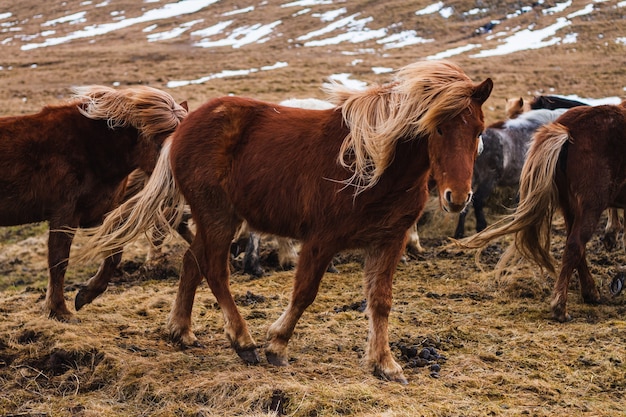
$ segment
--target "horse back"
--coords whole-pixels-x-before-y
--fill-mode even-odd
[[[596,195],[599,204],[614,205],[618,207],[626,207],[626,143],[626,109],[619,106],[607,105],[588,107],[577,107],[568,111],[555,121],[568,129],[570,139],[565,145],[558,175],[565,176],[570,192],[584,192]]]

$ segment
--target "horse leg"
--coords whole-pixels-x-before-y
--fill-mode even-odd
[[[407,240],[406,249],[409,254],[415,256],[426,251],[424,249],[421,245],[419,236],[418,231],[418,227],[417,222],[407,231]]]
[[[393,275],[401,256],[404,241],[400,240],[399,242],[371,248],[366,252],[364,272],[365,290],[367,302],[367,315],[369,319],[369,328],[366,355],[367,362],[375,375],[383,379],[407,384],[407,382],[400,365],[393,359],[389,345],[388,328],[388,321],[392,303],[392,285]]]
[[[467,211],[469,208],[469,206],[459,213],[457,225],[454,234],[454,238],[456,239],[460,239],[464,237],[465,231],[465,219],[467,215]]]
[[[246,323],[237,308],[229,288],[229,266],[230,246],[236,226],[232,228],[232,233],[224,233],[224,229],[218,230],[205,231],[198,226],[196,236],[190,247],[184,255],[178,291],[168,322],[168,326],[170,334],[174,340],[178,340],[183,345],[199,345],[198,341],[191,329],[191,316],[193,304],[197,287],[205,276],[212,292],[216,298],[224,317],[225,334],[238,355],[248,364],[255,364],[259,362],[256,344],[249,332]]]
[[[595,282],[588,268],[588,265],[586,259],[586,250],[584,250],[581,261],[577,268],[578,273],[581,287],[581,295],[585,303],[590,304],[598,304],[601,302],[601,298]]]
[[[48,256],[49,278],[46,295],[44,308],[48,313],[49,317],[62,321],[72,321],[73,315],[67,308],[64,298],[64,279],[67,268],[71,245],[73,238],[73,233],[57,230],[64,225],[50,222],[50,228],[48,242]],[[71,227],[76,227],[76,225],[68,225]]]
[[[616,248],[617,242],[617,235],[619,230],[623,228],[620,221],[619,214],[617,209],[611,208],[608,213],[608,217],[603,237],[602,242],[604,246],[607,251],[611,251]]]
[[[147,261],[154,261],[163,257],[161,246],[163,244],[165,231],[158,228],[153,228],[151,235],[151,243],[147,257]],[[190,213],[184,212],[183,219],[177,227],[176,230],[179,235],[190,245],[194,238],[194,234],[191,230],[188,223],[191,217]]]
[[[567,312],[566,306],[568,289],[571,276],[576,268],[581,268],[579,271],[581,290],[584,298],[590,302],[598,302],[600,298],[594,281],[588,270],[585,258],[586,253],[585,246],[592,236],[601,214],[601,211],[590,208],[586,210],[582,209],[578,210],[579,213],[584,213],[584,219],[580,219],[581,215],[575,216],[570,212],[563,209],[567,232],[567,237],[561,263],[562,267],[554,287],[551,305],[553,315],[556,320],[563,322],[571,320],[571,316]]]
[[[293,239],[281,237],[277,237],[278,249],[278,257],[280,266],[285,270],[290,270],[294,268],[297,262],[298,254],[296,250],[295,242]]]
[[[308,242],[304,242],[301,247],[300,254],[295,276],[293,289],[290,302],[286,310],[270,327],[267,334],[268,341],[265,351],[268,362],[276,366],[284,366],[288,364],[287,345],[293,333],[297,322],[305,310],[315,299],[318,291],[320,282],[334,254],[330,250]]]
[[[115,254],[108,256],[104,259],[95,275],[89,279],[87,283],[79,290],[75,298],[75,309],[78,311],[85,305],[90,303],[105,291],[112,276],[120,263],[122,256],[122,251],[115,252]]]
[[[179,284],[174,304],[168,319],[168,327],[169,333],[172,339],[177,341],[184,346],[200,346],[199,342],[191,330],[191,314],[196,291],[198,286],[202,280],[203,275],[200,269],[201,264],[200,260],[205,257],[201,240],[197,237],[191,244],[189,249],[184,253],[180,275]]]
[[[261,268],[259,251],[260,247],[260,236],[257,232],[250,231],[248,241],[246,245],[246,250],[244,258],[244,272],[250,275],[257,277],[263,276],[264,272],[262,266]]]

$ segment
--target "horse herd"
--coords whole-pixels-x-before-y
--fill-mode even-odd
[[[191,329],[191,317],[196,289],[204,277],[224,314],[225,333],[236,353],[249,365],[260,362],[258,347],[236,305],[229,287],[230,244],[244,225],[250,230],[249,256],[253,259],[260,233],[298,240],[300,248],[290,303],[282,315],[268,328],[265,356],[269,364],[287,365],[287,345],[302,314],[316,297],[321,280],[336,253],[348,249],[364,250],[364,280],[369,326],[365,359],[372,373],[386,380],[407,383],[401,367],[391,355],[387,329],[392,300],[392,275],[408,244],[419,250],[416,230],[411,231],[429,199],[429,184],[434,185],[442,210],[461,214],[455,237],[462,238],[466,206],[472,201],[480,233],[456,242],[465,248],[481,248],[500,236],[514,233],[515,241],[499,262],[498,268],[520,255],[556,274],[549,250],[552,215],[559,208],[565,218],[567,241],[551,307],[556,320],[567,321],[567,285],[574,269],[578,270],[584,302],[600,303],[600,296],[585,261],[585,246],[605,209],[626,207],[626,170],[621,156],[626,149],[626,106],[578,106],[570,110],[552,110],[544,103],[539,110],[526,110],[521,99],[509,106],[510,120],[485,128],[482,107],[494,88],[491,78],[474,84],[458,65],[448,61],[424,61],[401,67],[390,82],[358,91],[333,82],[324,86],[329,102],[324,109],[312,109],[310,103],[271,103],[235,96],[213,98],[192,112],[165,92],[145,86],[119,89],[97,86],[77,88],[74,99],[64,104],[46,106],[39,114],[0,118],[0,227],[48,220],[50,228],[48,246],[49,281],[44,305],[50,317],[66,321],[74,317],[65,304],[63,289],[71,243],[78,228],[86,235],[86,242],[76,255],[77,262],[105,257],[99,269],[77,294],[74,307],[78,310],[103,292],[120,261],[123,247],[148,232],[156,242],[175,230],[190,243],[183,258],[177,294],[168,321],[169,335],[183,345],[199,344]],[[483,203],[496,185],[519,185],[519,203],[514,213],[486,228]],[[280,246],[293,255],[293,242],[287,240]],[[187,225],[190,216],[196,228],[193,234]]]

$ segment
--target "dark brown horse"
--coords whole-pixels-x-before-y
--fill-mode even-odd
[[[561,263],[561,269],[555,284],[551,306],[554,317],[562,322],[570,319],[566,306],[568,286],[574,270],[578,271],[583,301],[587,303],[600,303],[600,295],[587,265],[585,247],[595,231],[603,211],[608,208],[626,208],[626,104],[617,106],[612,105],[577,107],[569,110],[553,123],[540,128],[534,137],[520,180],[520,203],[514,213],[476,235],[460,242],[465,247],[479,248],[506,234],[514,234],[514,242],[504,254],[497,267],[498,271],[520,256],[531,260],[555,276],[556,272],[550,250],[550,236],[554,211],[560,209],[565,221],[567,237]]]
[[[44,221],[49,221],[48,257],[49,277],[45,307],[50,316],[62,320],[70,320],[72,316],[64,301],[63,288],[73,235],[68,228],[97,225],[123,198],[128,175],[137,167],[151,174],[159,154],[162,142],[173,132],[188,111],[166,93],[149,87],[137,87],[120,90],[99,86],[77,87],[75,98],[67,103],[45,107],[38,114],[0,118],[0,225],[5,226]],[[121,251],[106,258],[93,279],[108,279],[120,261]]]
[[[316,297],[321,279],[335,253],[344,249],[362,248],[365,252],[364,280],[369,322],[367,361],[374,373],[388,380],[407,382],[400,367],[391,355],[387,331],[392,299],[392,277],[403,250],[408,228],[418,219],[428,198],[427,182],[431,173],[439,184],[441,208],[449,212],[460,212],[470,200],[472,171],[480,133],[484,128],[482,106],[493,88],[490,78],[475,86],[459,67],[449,62],[418,62],[400,69],[392,83],[357,91],[338,85],[328,86],[332,100],[340,107],[321,111],[287,107],[240,97],[224,97],[211,100],[189,115],[165,146],[154,173],[142,192],[113,212],[85,245],[82,259],[130,242],[160,218],[166,226],[171,219],[159,215],[159,205],[166,200],[175,215],[188,201],[196,227],[196,236],[184,258],[177,296],[168,322],[171,336],[188,346],[199,343],[191,328],[192,308],[197,287],[205,276],[225,318],[225,333],[235,351],[246,363],[259,363],[258,348],[236,306],[229,288],[229,248],[234,234],[244,219],[256,230],[302,241],[290,306],[269,329],[265,351],[270,364],[287,365],[287,346],[299,318]]]

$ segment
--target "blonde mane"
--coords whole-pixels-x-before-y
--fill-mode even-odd
[[[93,86],[74,87],[74,97],[78,102],[80,112],[85,116],[92,119],[105,120],[110,128],[127,127],[131,126],[135,128],[145,137],[153,137],[157,134],[165,132],[173,132],[178,125],[187,114],[187,110],[176,102],[172,96],[165,92],[157,89],[145,86],[139,86],[118,90],[104,86],[91,85]]]
[[[374,186],[392,161],[397,142],[401,139],[413,139],[429,136],[434,133],[440,123],[456,116],[471,104],[471,97],[474,91],[474,85],[460,67],[448,61],[425,61],[411,64],[400,69],[391,83],[373,86],[365,90],[354,90],[332,81],[324,86],[331,101],[342,107],[343,118],[350,130],[342,145],[339,157],[340,164],[354,172],[350,179],[345,180],[346,185],[354,185],[356,194]]]

